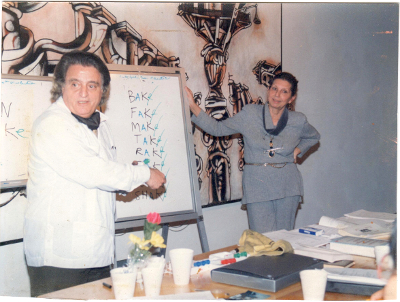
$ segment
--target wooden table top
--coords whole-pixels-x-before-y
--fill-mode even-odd
[[[226,298],[251,290],[270,295],[269,299],[276,300],[303,300],[303,296],[300,282],[294,284],[276,292],[271,292],[214,282],[211,279],[209,274],[204,273],[201,277],[192,276],[189,284],[184,286],[178,286],[174,284],[172,274],[165,274],[163,280],[160,295],[165,295],[180,294],[201,291],[211,291],[215,298]],[[114,295],[113,290],[103,286],[103,282],[112,285],[111,278],[107,278],[65,289],[50,293],[40,296],[40,298],[68,299],[79,300],[89,300],[93,299],[100,300],[114,299]],[[369,296],[355,295],[326,292],[325,296],[325,300],[340,301],[368,300]],[[356,267],[363,268],[375,268],[374,259],[366,257],[355,257]],[[206,259],[211,254],[223,251],[232,251],[236,246],[229,247],[194,256],[195,261]],[[136,285],[134,297],[140,297],[145,296],[144,288],[143,290],[138,283]]]

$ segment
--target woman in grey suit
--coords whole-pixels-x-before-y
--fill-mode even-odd
[[[295,100],[297,91],[297,80],[291,73],[283,72],[275,76],[268,92],[267,102],[265,105],[251,104],[245,105],[239,113],[225,120],[218,121],[207,115],[195,102],[191,90],[186,87],[193,122],[207,133],[214,136],[225,136],[238,133],[242,134],[244,143],[244,155],[245,165],[243,173],[243,194],[242,203],[247,205],[247,210],[250,229],[262,233],[282,229],[292,230],[294,226],[295,215],[303,192],[302,178],[296,164],[297,158],[302,156],[314,145],[319,141],[320,136],[317,130],[307,122],[306,116],[299,112],[289,111],[287,107]]]

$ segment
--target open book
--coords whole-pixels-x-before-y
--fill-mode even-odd
[[[378,239],[389,239],[391,234],[391,228],[388,228],[376,222],[377,223],[368,223],[359,225],[349,226],[345,228],[339,230],[338,233],[343,236],[352,236],[365,238]]]
[[[393,223],[383,220],[375,218],[364,218],[342,217],[336,219],[325,216],[322,216],[319,221],[319,225],[329,227],[338,228],[338,234],[342,236],[349,236],[366,238],[379,239],[389,239],[393,227]]]
[[[341,260],[353,260],[353,256],[352,255],[343,253],[338,251],[325,248],[321,247],[315,247],[298,244],[298,247],[294,249],[294,253],[297,254],[310,257],[327,261],[331,263],[334,262]]]

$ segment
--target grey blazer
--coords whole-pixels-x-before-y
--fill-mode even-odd
[[[210,117],[203,110],[198,116],[192,115],[192,121],[207,133],[214,136],[225,136],[238,133],[242,134],[244,143],[244,159],[246,163],[288,163],[282,168],[278,168],[270,166],[265,166],[245,165],[243,173],[243,197],[242,204],[279,199],[286,197],[298,195],[303,195],[303,186],[301,174],[294,163],[294,150],[297,146],[301,151],[299,157],[303,156],[309,149],[319,141],[320,136],[317,130],[307,122],[306,116],[299,112],[289,111],[289,118],[286,126],[279,135],[273,137],[273,148],[283,148],[275,151],[274,157],[269,157],[268,153],[270,141],[270,137],[264,128],[263,113],[263,105],[249,104],[242,108],[240,112],[226,120],[218,121]],[[266,128],[270,129],[274,127],[268,108],[265,109],[265,120]]]

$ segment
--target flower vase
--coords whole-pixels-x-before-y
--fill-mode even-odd
[[[139,283],[141,288],[143,288],[143,281],[141,271],[143,267],[145,267],[152,254],[147,250],[143,249],[136,243],[131,246],[128,256],[127,263],[128,266],[135,266],[137,269],[137,278],[136,282]]]

